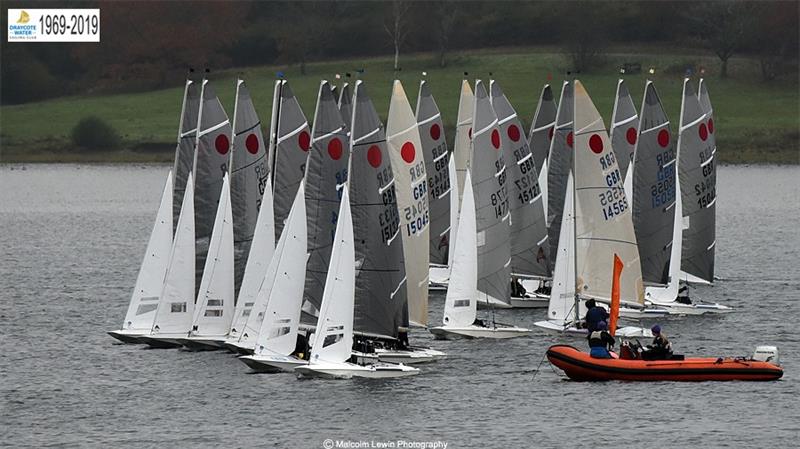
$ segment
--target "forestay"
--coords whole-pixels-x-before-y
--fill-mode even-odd
[[[511,271],[516,275],[531,277],[549,277],[548,262],[549,246],[547,242],[547,231],[540,187],[534,159],[522,130],[522,126],[515,110],[496,81],[490,81],[491,103],[498,117],[503,159],[508,163],[507,168],[510,176],[511,242]]]
[[[229,330],[234,309],[234,257],[233,224],[229,178],[226,174],[224,178],[207,257],[192,320],[191,336],[225,336]]]
[[[172,212],[173,233],[175,232],[188,176],[192,170],[194,162],[194,154],[196,146],[198,114],[200,108],[201,84],[187,78],[185,85],[177,141],[173,171],[173,185]]]
[[[266,148],[261,128],[261,122],[254,107],[252,99],[244,81],[240,79],[237,84],[233,123],[233,150],[231,166],[231,199],[234,228],[234,249],[235,253],[234,272],[234,284],[235,294],[239,293],[255,230],[263,195],[266,190],[269,174]]]
[[[476,205],[478,261],[478,283],[479,299],[491,303],[495,301],[510,303],[510,215],[507,185],[508,174],[506,162],[503,156],[498,120],[482,81],[476,80],[473,119],[471,173]]]
[[[450,201],[451,187],[448,167],[450,158],[444,133],[443,123],[439,109],[426,83],[423,79],[420,83],[416,112],[416,116],[425,164],[430,212],[429,251],[430,263],[443,265],[448,263],[450,221]]]
[[[613,148],[620,170],[623,179],[627,184],[627,171],[633,159],[638,136],[639,120],[632,98],[624,80],[620,79],[618,81],[612,117],[610,133]]]
[[[327,81],[322,81],[320,85],[313,125],[312,151],[309,155],[305,179],[305,198],[308,228],[308,247],[309,257],[305,281],[304,300],[312,305],[317,311],[320,307],[334,240],[341,194],[339,187],[346,182],[349,157],[349,140],[345,124]],[[348,88],[345,84],[343,91]]]
[[[469,169],[465,175],[465,191],[462,196],[461,214],[458,220],[457,241],[453,241],[453,254],[451,260],[451,273],[446,295],[443,319],[444,326],[460,327],[472,325],[476,318],[477,312],[477,290],[478,268],[477,235],[475,207],[475,202]]]
[[[359,80],[355,86],[351,139],[351,154],[348,180],[355,239],[355,257],[357,273],[355,291],[355,331],[393,337],[398,336],[398,328],[408,325],[405,277],[395,189],[395,181],[386,143],[385,131],[363,82]]]
[[[279,85],[276,89],[279,100],[279,105],[273,107],[277,116],[274,129],[275,139],[274,163],[271,168],[272,172],[276,239],[278,241],[289,213],[299,185],[304,176],[308,156],[308,152],[311,147],[311,136],[309,126],[300,106],[287,81],[281,80]]]
[[[573,86],[566,80],[562,86],[561,94],[558,106],[557,120],[548,156],[547,191],[548,197],[547,204],[548,210],[547,215],[548,237],[551,253],[555,252],[558,247],[560,226],[566,188],[566,182],[573,163],[572,159],[573,155]],[[551,272],[555,264],[552,257],[549,261]]]
[[[574,81],[574,99],[575,151],[574,170],[576,223],[575,227],[576,245],[576,288],[581,296],[610,300],[614,257],[615,253],[623,262],[626,269],[622,271],[620,295],[622,301],[643,304],[643,290],[641,269],[629,202],[625,196],[620,172],[602,119],[580,81]]]
[[[161,291],[168,266],[173,234],[172,215],[173,211],[172,204],[173,195],[172,172],[169,171],[156,217],[148,243],[138,274],[135,286],[122,327],[123,330],[149,332],[153,325]]]
[[[639,134],[632,166],[633,218],[641,262],[643,281],[648,284],[665,285],[668,281],[675,209],[676,159],[674,141],[671,135],[670,124],[653,83],[648,81],[645,87],[639,130]]]
[[[399,216],[399,227],[402,238],[408,305],[409,321],[420,326],[427,326],[428,305],[429,241],[429,225],[430,217],[428,199],[427,179],[421,141],[417,121],[401,83],[395,79],[391,98],[387,122],[387,145],[394,176],[394,186]]]
[[[683,187],[683,247],[681,270],[688,274],[689,280],[710,283],[714,280],[716,199],[716,160],[715,127],[710,99],[704,82],[701,78],[699,86],[699,103],[705,116],[697,124],[697,134],[685,133],[686,142],[682,149],[680,160],[680,181]],[[685,96],[693,94],[688,91]],[[693,103],[695,100],[685,99]]]
[[[197,134],[193,173],[195,184],[194,196],[195,200],[196,251],[195,278],[198,287],[202,276],[210,238],[212,233],[224,177],[228,172],[229,168],[231,127],[227,116],[213,88],[208,80],[203,80],[203,85],[201,91],[202,101],[198,118],[199,126]]]

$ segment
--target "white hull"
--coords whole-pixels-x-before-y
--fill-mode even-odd
[[[733,312],[733,308],[715,303],[715,304],[698,303],[686,304],[675,302],[662,303],[660,302],[653,302],[654,305],[660,308],[667,310],[670,315],[695,315],[718,314],[725,314]]]
[[[299,359],[293,356],[284,356],[276,354],[267,355],[265,354],[250,355],[240,356],[238,359],[256,372],[265,373],[294,372],[297,367],[307,365],[308,361]]]
[[[412,350],[398,350],[376,349],[376,353],[380,362],[401,364],[413,364],[434,362],[446,358],[446,353],[430,348],[409,348]]]
[[[571,325],[564,325],[561,323],[547,320],[549,321],[541,321],[534,323],[534,325],[548,332],[561,335],[566,335],[586,338],[588,331],[584,328],[579,329]],[[648,329],[632,326],[618,327],[615,333],[615,336],[620,337],[653,337],[652,332]]]
[[[449,278],[449,267],[444,265],[432,264],[429,267],[429,291],[446,291],[448,286]]]
[[[543,297],[536,295],[537,296],[515,297],[511,296],[511,304],[512,308],[547,308],[549,304],[549,297]]]
[[[428,329],[438,339],[461,338],[480,338],[503,339],[526,336],[532,333],[530,329],[515,327],[494,327],[494,328],[471,325],[469,326],[441,326]]]
[[[186,349],[194,351],[204,351],[224,349],[225,337],[223,334],[218,336],[192,336],[179,340]]]
[[[139,344],[144,343],[140,338],[146,335],[149,335],[149,330],[121,330],[109,331],[107,332],[109,335],[120,341],[124,343],[131,344]]]
[[[297,367],[294,371],[305,377],[317,377],[333,379],[349,379],[354,377],[365,378],[389,378],[406,377],[418,374],[419,370],[416,368],[400,365],[379,364],[363,366],[346,362],[337,363],[333,362],[320,362]]]
[[[233,340],[228,340],[222,345],[227,349],[232,352],[244,355],[253,355],[255,346],[254,342],[241,342]]]
[[[154,348],[178,348],[183,346],[182,340],[186,339],[187,337],[186,333],[174,334],[168,334],[149,335],[141,336],[139,339],[143,342]]]
[[[643,309],[639,309],[620,307],[619,312],[619,318],[639,319],[662,318],[671,315],[670,311],[661,307],[647,307]]]

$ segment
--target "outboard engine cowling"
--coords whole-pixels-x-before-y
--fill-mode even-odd
[[[752,359],[758,361],[762,361],[770,363],[780,367],[779,358],[779,352],[777,346],[758,346],[755,350]]]

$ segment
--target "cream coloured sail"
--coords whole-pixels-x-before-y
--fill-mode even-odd
[[[625,268],[622,272],[620,294],[621,301],[643,304],[643,287],[640,263],[630,204],[624,192],[620,171],[601,117],[581,83],[577,79],[574,83],[574,166],[576,223],[575,227],[577,271],[576,288],[581,296],[610,300],[612,285],[612,267],[615,254],[623,261]]]
[[[387,120],[387,144],[394,176],[397,205],[400,220],[407,288],[409,321],[420,326],[427,326],[428,304],[429,226],[430,216],[425,165],[417,122],[405,92],[399,80],[395,80]]]

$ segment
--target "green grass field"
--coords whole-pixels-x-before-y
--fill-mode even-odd
[[[133,94],[68,97],[43,102],[0,107],[0,162],[123,162],[168,161],[172,160],[181,104],[182,88],[176,88]],[[700,55],[672,55],[669,51],[651,50],[657,56],[623,52],[609,54],[603,67],[591,73],[579,75],[608,125],[618,73],[616,68],[623,62],[641,62],[644,73],[649,66],[657,68],[653,78],[672,123],[673,131],[677,127],[684,67],[691,64],[709,67],[708,85],[714,107],[718,149],[723,161],[735,163],[800,163],[800,107],[797,82],[762,83],[758,77],[757,62],[746,59],[733,59],[730,66],[731,79],[721,80],[712,74],[717,66],[715,59]],[[453,54],[448,68],[438,69],[430,54],[418,54],[401,57],[402,70],[399,75],[414,106],[423,70],[442,113],[448,138],[452,142],[461,79],[466,71],[470,80],[493,77],[498,80],[525,124],[529,126],[542,85],[550,82],[557,94],[568,66],[565,58],[551,49],[496,49]],[[311,122],[320,79],[334,80],[335,73],[364,71],[359,75],[366,83],[377,109],[384,118],[387,112],[392,80],[395,76],[390,57],[309,63],[306,76],[301,76],[297,67],[256,67],[213,74],[214,85],[227,111],[232,114],[236,75],[243,77],[251,91],[264,126],[268,126],[276,70],[283,70]],[[87,153],[78,151],[70,141],[71,129],[82,117],[96,115],[106,120],[122,135],[125,148],[118,151]],[[647,73],[624,76],[638,108]]]

